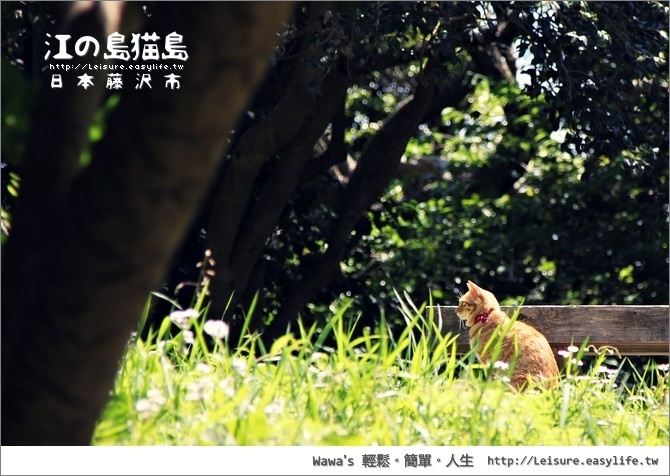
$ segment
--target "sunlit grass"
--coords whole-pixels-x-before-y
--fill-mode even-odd
[[[238,350],[230,351],[225,326],[205,323],[202,300],[195,304],[196,309],[168,317],[161,328],[144,340],[132,340],[123,360],[110,401],[98,423],[93,444],[106,445],[665,445],[669,443],[668,404],[668,366],[648,366],[644,375],[630,374],[625,386],[616,384],[621,368],[603,366],[608,356],[601,352],[591,370],[585,371],[578,365],[583,349],[567,349],[565,372],[557,386],[551,390],[516,393],[501,379],[490,379],[486,376],[505,373],[504,366],[483,367],[475,362],[472,355],[457,356],[453,337],[440,335],[425,316],[425,306],[417,308],[407,296],[398,299],[408,327],[398,339],[393,337],[383,322],[376,328],[355,332],[346,304],[333,314],[324,329],[300,326],[297,332],[277,340],[271,349],[264,349],[257,335],[247,335]],[[167,333],[172,321],[180,323],[181,331],[171,338]],[[329,335],[336,344],[332,348],[323,345]],[[206,337],[216,344],[207,346]]]

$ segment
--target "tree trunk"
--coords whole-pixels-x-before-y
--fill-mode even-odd
[[[80,172],[60,174],[49,187],[38,188],[46,164],[73,164],[80,154],[87,127],[78,127],[75,137],[51,137],[45,126],[33,131],[33,141],[47,143],[51,147],[33,148],[26,157],[21,196],[16,208],[16,220],[3,265],[2,402],[2,444],[88,444],[98,416],[106,401],[128,338],[137,322],[149,292],[159,284],[171,257],[195,215],[226,146],[229,135],[264,72],[282,22],[287,18],[292,4],[283,2],[211,3],[192,5],[169,3],[158,5],[147,30],[163,37],[174,30],[183,36],[189,52],[178,90],[158,88],[127,91],[109,119],[105,137],[93,147],[91,165]],[[57,124],[88,123],[92,111],[49,109],[51,97],[63,92],[48,89],[34,116],[46,118]],[[28,224],[38,216],[38,226]]]

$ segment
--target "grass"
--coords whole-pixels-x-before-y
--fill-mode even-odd
[[[579,365],[585,346],[564,352],[565,371],[554,390],[514,393],[502,378],[490,379],[490,375],[505,372],[497,366],[477,365],[472,354],[457,356],[452,336],[441,336],[424,319],[425,306],[417,308],[408,297],[398,298],[407,326],[401,337],[394,339],[384,324],[355,333],[345,304],[331,316],[323,330],[300,325],[296,333],[277,340],[271,349],[264,349],[257,335],[246,335],[236,351],[227,339],[225,325],[204,322],[203,301],[199,300],[190,311],[175,313],[145,339],[132,339],[122,362],[110,400],[99,421],[92,442],[97,445],[520,445],[669,445],[669,391],[667,366],[649,365],[641,374],[633,372],[622,385],[623,362],[614,368],[606,351],[599,353],[589,371]],[[177,321],[183,329],[172,337],[167,330]],[[332,348],[324,345],[329,335],[335,343]],[[207,344],[208,334],[214,335],[214,346]]]

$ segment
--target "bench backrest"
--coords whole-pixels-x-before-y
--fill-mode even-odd
[[[666,305],[649,306],[605,305],[578,305],[574,306],[521,306],[518,319],[531,325],[544,334],[554,350],[564,349],[571,344],[578,346],[588,337],[588,344],[596,347],[609,346],[617,348],[621,355],[669,355],[669,336],[670,308]],[[459,328],[459,320],[455,313],[456,306],[430,306],[426,313],[432,313],[443,333],[460,334],[457,344],[458,351],[463,354],[469,350],[468,330],[464,327]],[[514,315],[515,307],[501,307],[510,316]]]

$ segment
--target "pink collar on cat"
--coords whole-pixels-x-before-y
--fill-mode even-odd
[[[475,319],[474,323],[486,323],[490,314],[493,310],[494,309],[491,309],[475,317]]]

